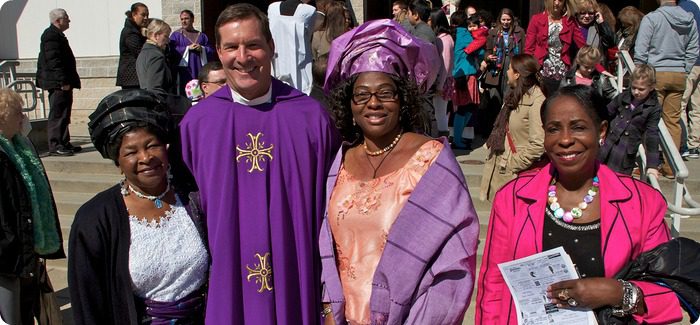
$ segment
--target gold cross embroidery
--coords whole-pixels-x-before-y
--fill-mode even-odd
[[[265,148],[265,141],[259,142],[262,135],[263,137],[263,133],[259,132],[254,136],[250,133],[247,134],[251,141],[251,143],[245,142],[245,149],[240,148],[237,144],[236,149],[238,153],[236,159],[237,163],[241,158],[245,158],[246,162],[252,163],[252,167],[247,171],[251,174],[254,170],[265,171],[260,166],[260,162],[265,162],[269,157],[269,161],[273,159],[271,152],[274,147],[272,143],[269,147]]]
[[[267,260],[270,254],[271,253],[267,253],[263,256],[256,252],[255,257],[258,259],[259,263],[254,263],[254,268],[250,268],[247,264],[246,268],[248,271],[247,279],[250,283],[251,278],[255,278],[255,283],[260,283],[261,286],[258,292],[261,293],[265,290],[272,291],[273,289],[271,282],[272,280],[272,269]]]

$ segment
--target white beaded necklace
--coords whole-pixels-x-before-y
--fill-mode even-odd
[[[159,209],[163,207],[162,199],[171,189],[171,185],[170,180],[168,177],[166,189],[160,194],[156,196],[147,195],[135,189],[129,183],[127,186],[128,190],[132,192],[139,198],[146,199],[154,202],[155,207]],[[122,190],[122,196],[129,195],[127,191]],[[123,185],[124,181],[122,181],[122,188],[123,190]]]

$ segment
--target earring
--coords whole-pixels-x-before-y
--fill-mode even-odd
[[[354,118],[352,118],[352,125],[355,126],[356,126],[356,122]]]
[[[171,172],[171,165],[168,164],[167,173],[167,178],[168,180],[172,180],[173,178],[173,176]]]
[[[119,182],[121,189],[120,187],[120,192],[123,196],[127,196],[129,195],[129,191],[125,183],[126,179],[125,177],[124,179]]]
[[[600,139],[599,140],[599,145],[602,146],[604,145],[604,139],[602,138]]]

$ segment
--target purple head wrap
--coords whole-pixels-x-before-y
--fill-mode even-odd
[[[390,19],[368,21],[356,28],[341,35],[332,42],[329,56],[324,88],[327,93],[341,82],[356,74],[363,72],[382,72],[403,77],[407,77],[415,80],[421,93],[426,93],[436,80],[438,71],[437,64],[440,60],[435,46],[408,33],[401,25]]]

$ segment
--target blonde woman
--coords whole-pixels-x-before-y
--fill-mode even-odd
[[[610,24],[606,19],[601,10],[600,6],[596,0],[583,0],[578,2],[576,14],[575,14],[578,24],[579,29],[585,39],[587,44],[599,49],[603,54],[607,53],[607,50],[616,46],[615,41],[615,34]],[[607,65],[607,58],[602,56],[603,64]]]
[[[10,89],[2,88],[0,93],[0,316],[7,324],[34,324],[34,311],[40,310],[39,288],[52,287],[48,280],[44,259],[54,259],[65,258],[59,222],[53,197],[44,168],[31,142],[21,132],[23,123],[29,123],[22,111],[22,97]]]
[[[162,20],[154,18],[148,25],[147,30],[147,39],[136,61],[136,70],[141,89],[149,90],[162,95],[170,93],[175,94],[175,81],[165,53],[165,50],[170,41],[171,28],[167,23]]]

